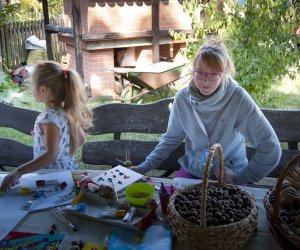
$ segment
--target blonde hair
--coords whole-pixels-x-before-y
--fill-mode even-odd
[[[38,89],[39,87],[44,86],[48,87],[54,98],[50,103],[51,107],[55,107],[63,109],[65,112],[68,120],[70,131],[70,154],[73,155],[76,149],[76,146],[78,142],[78,125],[85,129],[87,129],[92,126],[92,112],[87,104],[83,82],[79,74],[75,71],[70,69],[66,70],[59,63],[52,61],[45,61],[36,64],[33,72],[31,76],[31,82],[32,86]]]
[[[196,69],[199,65],[201,63],[210,68],[220,72],[225,73],[225,77],[230,76],[234,77],[235,71],[235,67],[231,58],[223,41],[219,38],[213,37],[215,38],[209,38],[198,50],[194,58],[193,64],[193,68]]]

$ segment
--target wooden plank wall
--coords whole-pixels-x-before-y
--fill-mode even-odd
[[[32,35],[38,36],[37,37],[42,40],[45,40],[44,25],[43,19],[34,21],[21,22],[10,24],[0,28],[0,70],[8,71],[15,67],[19,67],[26,64],[29,51],[25,47],[25,40]],[[65,44],[58,41],[58,33],[54,34],[51,34],[53,55],[54,55],[54,60],[61,62],[62,57],[66,50]],[[57,18],[50,21],[57,26],[63,24],[62,18]]]

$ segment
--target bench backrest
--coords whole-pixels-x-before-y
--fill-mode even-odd
[[[35,120],[39,113],[39,112],[32,110],[20,108],[5,104],[0,102],[0,127],[5,127],[12,128],[21,132],[25,134],[30,135],[33,129]],[[24,144],[16,140],[8,138],[0,138],[0,168],[3,169],[2,166],[9,166],[16,167],[20,165],[33,159],[33,151],[32,147]]]
[[[279,163],[268,176],[272,177],[278,177],[281,171],[288,161],[294,156],[299,153],[300,153],[298,144],[300,141],[300,131],[299,127],[300,123],[300,110],[287,110],[273,109],[269,109],[261,108],[262,111],[272,126],[278,138],[282,145],[282,155]],[[255,150],[248,147],[247,150],[247,155],[250,160]]]
[[[109,165],[114,166],[121,163],[117,159],[125,160],[126,151],[130,152],[132,165],[137,165],[144,161],[147,155],[154,149],[158,142],[157,138],[151,141],[139,140],[125,140],[121,138],[121,133],[133,133],[160,134],[166,131],[169,116],[170,112],[169,107],[173,100],[171,97],[154,103],[141,105],[113,103],[102,105],[94,109],[94,126],[88,133],[92,135],[111,133],[115,134],[113,140],[99,141],[85,143],[83,147],[82,158],[84,163],[98,165]],[[281,170],[284,166],[295,154],[299,153],[298,148],[298,142],[300,142],[300,129],[297,128],[300,124],[300,110],[283,110],[261,109],[273,127],[283,147],[283,153],[279,165],[268,175],[272,177],[278,177]],[[184,154],[184,144],[182,143],[173,153],[170,157],[161,164],[158,169],[167,170],[164,176],[166,176],[172,172],[179,169],[179,165],[177,159]],[[250,160],[255,151],[251,146],[247,146],[247,155]],[[288,144],[285,147],[284,143]]]
[[[94,127],[87,132],[91,135],[112,134],[114,139],[110,140],[87,142],[83,145],[82,154],[82,161],[87,164],[116,166],[121,163],[118,160],[126,161],[125,156],[130,151],[132,165],[139,165],[157,145],[160,135],[166,131],[170,110],[170,106],[174,100],[171,97],[154,103],[137,105],[138,104],[113,103],[105,104],[94,108]],[[295,154],[299,153],[298,143],[300,142],[300,110],[295,110],[261,109],[273,127],[282,145],[282,155],[279,165],[268,175],[274,177],[278,177],[280,172],[285,165]],[[15,129],[25,134],[30,135],[39,112],[32,110],[15,107],[0,102],[0,127],[6,127]],[[0,166],[11,166],[16,167],[32,159],[33,155],[32,147],[10,138],[4,138],[0,134]],[[167,170],[164,175],[165,176],[179,169],[178,158],[184,154],[184,142],[161,164],[158,169]],[[157,135],[150,139],[127,139],[121,138],[127,133],[152,134]],[[253,148],[247,146],[247,155],[250,160],[254,152]]]
[[[159,136],[166,131],[170,112],[169,107],[172,103],[174,99],[170,98],[153,103],[138,105],[137,104],[113,103],[106,104],[99,106],[94,109],[94,127],[88,131],[88,134],[95,135],[113,133],[113,140],[88,142],[83,145],[82,154],[82,161],[87,164],[106,165],[115,166],[121,163],[117,159],[124,161],[126,152],[130,152],[131,161],[133,165],[137,165],[143,162],[145,158],[157,145]],[[168,159],[165,160],[158,169],[168,170],[172,171],[179,169],[179,165],[177,159],[184,154],[184,144],[182,143],[177,150],[173,152]],[[125,140],[121,138],[124,133],[154,134],[157,134],[156,138],[151,140]]]

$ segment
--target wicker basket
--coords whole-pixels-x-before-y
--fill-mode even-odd
[[[264,204],[268,221],[269,221],[270,228],[272,232],[276,238],[279,243],[286,249],[292,250],[293,249],[300,249],[300,237],[291,230],[285,222],[281,219],[280,214],[280,194],[282,187],[283,182],[288,174],[290,170],[296,166],[300,161],[300,154],[295,155],[286,165],[282,171],[278,179],[275,187],[269,190],[266,194],[264,198]]]
[[[208,185],[221,187],[224,186],[223,179],[223,154],[220,144],[213,144],[210,150],[205,166],[202,184],[190,185],[182,189],[177,189],[171,197],[168,206],[168,214],[173,232],[179,241],[188,249],[215,250],[221,249],[226,250],[241,249],[248,241],[255,231],[257,226],[258,212],[253,195],[246,193],[251,203],[251,210],[247,217],[237,222],[219,226],[214,226],[206,227],[206,207],[207,191]],[[200,196],[200,225],[195,224],[185,219],[179,214],[175,208],[175,200],[177,195],[194,188],[198,187],[202,187],[201,195],[203,198],[202,200]],[[216,149],[218,150],[219,166],[219,171],[218,182],[209,182],[208,180],[211,163],[213,157]],[[239,188],[232,185],[225,185],[229,187]]]

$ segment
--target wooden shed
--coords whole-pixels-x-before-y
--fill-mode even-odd
[[[86,85],[93,96],[100,95],[114,95],[114,84],[115,78],[112,68],[120,66],[120,62],[119,58],[120,52],[134,59],[134,65],[127,66],[142,66],[163,60],[179,60],[179,51],[185,44],[181,41],[174,41],[169,34],[170,29],[191,33],[191,21],[189,16],[183,12],[181,2],[177,0],[89,0],[82,1],[76,0],[64,0],[64,27],[57,27],[47,23],[48,8],[47,4],[47,0],[43,0],[47,46],[51,46],[50,32],[59,32],[59,40],[66,43],[68,63],[68,67],[75,69],[82,74]]]

